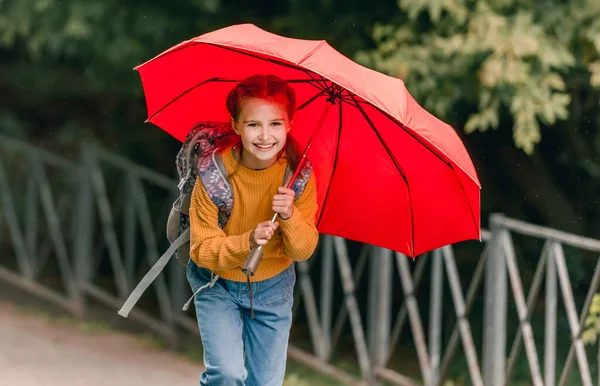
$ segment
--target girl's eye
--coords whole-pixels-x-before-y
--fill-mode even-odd
[[[249,123],[248,126],[251,127],[256,127],[259,125],[256,123]]]

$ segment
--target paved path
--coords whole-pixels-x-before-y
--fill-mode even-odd
[[[145,347],[140,341],[129,335],[117,332],[101,332],[85,333],[74,323],[59,323],[15,310],[9,303],[0,303],[0,385],[5,386],[173,386],[183,386],[198,385],[198,378],[202,369],[201,364],[190,361],[171,353]]]

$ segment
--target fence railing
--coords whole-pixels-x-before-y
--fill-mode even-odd
[[[591,363],[582,339],[583,328],[600,281],[600,241],[581,237],[495,215],[490,218],[490,232],[484,231],[482,242],[470,242],[455,246],[447,246],[418,257],[415,261],[391,251],[323,235],[313,259],[297,265],[298,277],[294,309],[295,318],[289,356],[347,384],[441,385],[446,379],[468,379],[468,384],[492,386],[510,384],[516,373],[526,366],[531,383],[550,386],[577,383],[590,386],[599,363]],[[92,145],[85,145],[75,162],[17,141],[1,138],[0,147],[0,279],[64,308],[78,317],[86,315],[88,301],[95,300],[116,311],[167,245],[163,230],[169,210],[177,194],[175,181]],[[181,331],[198,334],[193,310],[182,312],[182,306],[190,291],[183,268],[174,258],[129,315],[162,336],[174,347]],[[558,335],[560,320],[559,305],[561,298],[569,333]],[[543,331],[543,362],[537,348]],[[521,263],[528,265],[525,276],[518,268]],[[573,287],[573,272],[577,272],[577,292]],[[565,248],[570,248],[572,259],[566,257]],[[539,301],[541,289],[545,290],[543,302]]]

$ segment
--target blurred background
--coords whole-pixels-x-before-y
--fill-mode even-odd
[[[26,165],[39,148],[77,164],[81,163],[83,146],[90,144],[172,180],[177,177],[174,162],[180,143],[156,127],[144,123],[146,113],[140,80],[133,68],[179,42],[231,24],[252,23],[271,32],[295,38],[326,40],[336,49],[361,64],[404,80],[409,91],[423,107],[456,128],[475,164],[482,184],[482,227],[489,228],[489,216],[497,212],[514,219],[594,239],[600,236],[600,2],[593,0],[562,1],[480,0],[276,0],[180,0],[176,1],[128,0],[0,0],[0,142],[0,159],[4,159],[5,179],[15,207],[20,207],[12,224],[6,206],[0,208],[0,266],[15,272],[28,272],[20,263],[12,230],[16,223],[27,224]],[[578,313],[589,297],[590,284],[598,256],[593,247],[591,253],[565,250],[569,278]],[[551,237],[541,236],[535,241],[515,241],[517,257],[526,292],[534,280],[544,243]],[[114,260],[110,260],[110,244],[98,240],[96,263],[89,266],[99,287],[120,291],[114,282]],[[147,195],[160,256],[166,244],[162,230],[171,193],[149,188]],[[482,245],[476,242],[459,246],[455,256],[464,294],[468,288]],[[55,240],[48,249],[45,276],[28,279],[53,288],[53,277],[64,277]],[[475,345],[481,350],[485,301],[482,287],[474,290],[481,301],[474,301],[471,321]],[[406,348],[412,365],[401,370],[422,381],[423,364],[418,363],[413,347],[414,330],[405,330],[398,344]],[[113,211],[127,200],[117,171],[103,171]],[[458,384],[474,382],[464,359],[453,362],[444,380]],[[534,334],[544,363],[545,290],[529,312],[539,316],[540,333]],[[567,313],[557,319],[559,335],[558,362],[566,362],[570,345],[560,343],[561,336],[568,340],[572,330]],[[534,384],[530,362],[522,353],[510,384]],[[433,275],[425,274],[422,285],[426,288],[419,299],[423,323],[428,323]],[[295,340],[309,340],[310,316],[300,306]],[[60,188],[73,176],[48,171],[47,181],[58,201]],[[312,371],[292,364],[293,382],[309,382]],[[393,277],[394,289],[393,308],[403,303],[401,278]],[[323,269],[317,261],[311,277],[318,293],[321,289]],[[41,237],[25,239],[31,255],[37,254],[42,244]],[[355,268],[361,246],[350,243],[350,261]],[[509,338],[518,333],[520,316],[506,326]],[[440,329],[444,348],[451,336],[452,323]],[[77,236],[64,236],[66,249],[76,251]],[[347,326],[342,332],[353,350],[354,330]],[[74,198],[66,193],[66,213],[71,213]],[[9,151],[29,145],[21,159]],[[32,234],[43,234],[48,223],[41,221]],[[508,312],[519,313],[509,292]],[[158,300],[146,299],[149,312],[157,308]],[[119,227],[115,243],[128,244]],[[357,292],[359,305],[368,303],[368,295]],[[590,353],[592,373],[597,372],[596,354]],[[138,278],[148,267],[142,264],[131,276]],[[77,271],[77,252],[67,256]],[[76,222],[65,226],[64,234],[71,234]],[[581,325],[595,326],[596,321],[583,318]],[[342,288],[331,296],[343,300]],[[409,262],[410,272],[415,274],[416,262]],[[366,304],[360,315],[368,320]],[[59,226],[64,217],[57,208]],[[456,315],[451,306],[445,312]]]

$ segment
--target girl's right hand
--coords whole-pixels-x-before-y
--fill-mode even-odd
[[[265,245],[269,241],[273,235],[279,224],[278,222],[266,221],[258,224],[254,230],[250,234],[250,248],[253,249],[259,246]]]

